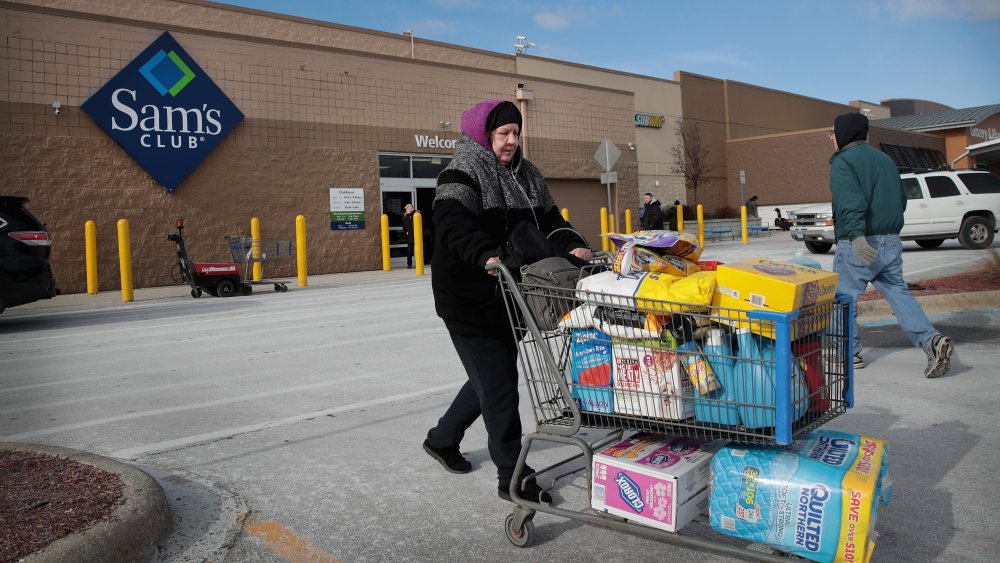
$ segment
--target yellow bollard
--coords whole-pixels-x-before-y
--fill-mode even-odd
[[[92,219],[85,222],[85,248],[86,268],[87,294],[98,294],[98,288],[97,253],[96,224]]]
[[[704,247],[704,225],[703,206],[699,203],[696,208],[697,219],[698,229],[698,234],[699,246]]]
[[[134,300],[130,241],[129,225],[127,219],[119,219],[117,223],[120,269],[122,297],[122,302],[130,302]]]
[[[570,215],[568,208],[562,208],[561,211],[561,215],[568,223]]]
[[[601,235],[601,248],[604,252],[609,250],[609,241],[606,236],[603,235],[609,232],[608,227],[608,212],[607,208],[602,207],[600,210],[600,222],[602,237]]]
[[[389,219],[387,214],[383,214],[381,217],[381,228],[382,250],[382,262],[384,271],[391,271],[390,243],[389,236]]]
[[[251,217],[251,259],[258,260],[261,258],[261,227],[259,217]],[[262,279],[262,263],[257,261],[253,263],[252,272],[252,282],[260,282]]]
[[[414,244],[414,255],[416,274],[418,276],[424,275],[424,263],[422,217],[421,213],[418,211],[413,214]]]
[[[684,232],[684,222],[683,205],[677,205],[677,216],[678,232]]]
[[[627,234],[631,234],[632,232],[631,212],[630,209],[626,209],[624,213],[625,218],[624,222],[625,232]]]
[[[741,206],[741,234],[742,244],[746,245],[748,243],[747,220],[747,211],[746,206]]]
[[[307,263],[306,240],[306,217],[299,214],[296,218],[296,250],[298,278],[298,287],[307,287]]]

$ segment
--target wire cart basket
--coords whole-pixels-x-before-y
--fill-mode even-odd
[[[260,240],[254,239],[250,236],[240,235],[230,235],[224,237],[227,242],[234,260],[237,264],[245,264],[243,270],[244,282],[248,284],[252,283],[273,284],[275,292],[287,292],[287,281],[279,280],[255,280],[254,271],[257,265],[261,265],[260,270],[262,275],[264,262],[276,258],[293,256],[295,252],[294,241],[270,240]]]
[[[538,511],[727,556],[762,561],[788,560],[784,553],[755,551],[728,538],[724,544],[703,533],[684,534],[657,529],[591,508],[577,511],[520,497],[520,483],[545,473],[553,477],[553,484],[583,478],[589,500],[593,492],[594,452],[620,441],[626,431],[642,431],[702,440],[726,440],[747,444],[786,446],[853,407],[853,370],[850,331],[854,302],[840,293],[830,302],[787,313],[730,309],[541,286],[520,281],[503,265],[495,265],[519,351],[518,366],[526,384],[537,430],[525,437],[510,488],[515,507],[504,523],[506,535],[515,546],[527,547],[534,537],[533,515]],[[614,385],[608,372],[580,373],[573,365],[573,351],[580,345],[594,344],[594,339],[613,349]],[[706,392],[703,379],[694,384],[690,372],[698,378],[698,361],[725,362],[737,366],[725,394]],[[579,453],[526,475],[526,457],[536,441],[577,447]],[[615,338],[595,329],[565,328],[565,321],[581,315],[611,323],[616,327]],[[769,386],[750,386],[739,374],[764,373]],[[584,269],[607,270],[611,265],[603,259]],[[650,337],[661,329],[668,339]],[[637,359],[632,363],[619,361],[618,356]],[[706,527],[696,519],[689,528]],[[754,345],[764,348],[748,354]],[[720,348],[720,334],[727,343]]]

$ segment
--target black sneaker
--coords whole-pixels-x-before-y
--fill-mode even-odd
[[[429,442],[426,438],[423,444],[423,449],[432,457],[442,464],[448,472],[459,474],[465,474],[471,472],[472,466],[461,454],[458,447],[444,448],[434,448],[430,446]]]
[[[928,363],[925,369],[925,378],[936,378],[946,374],[950,368],[950,358],[954,350],[953,342],[949,337],[939,334],[933,336],[928,356]]]
[[[863,369],[865,366],[861,353],[853,353],[853,369]]]
[[[547,504],[552,502],[552,498],[550,494],[542,489],[534,480],[530,480],[526,484],[522,486],[519,496],[523,499],[534,502],[546,503]],[[510,483],[500,483],[498,486],[498,496],[503,499],[509,502],[513,502],[510,492]]]

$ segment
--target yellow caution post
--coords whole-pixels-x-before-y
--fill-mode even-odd
[[[413,214],[414,244],[414,255],[416,274],[418,276],[424,275],[424,254],[422,220],[422,215],[418,210]]]
[[[702,204],[698,204],[696,208],[697,219],[698,229],[698,234],[699,246],[704,247],[704,223],[703,208]]]
[[[609,226],[608,219],[608,212],[607,208],[603,207],[600,210],[601,240],[601,248],[604,252],[609,250],[609,241],[607,237],[602,235],[609,233],[608,226]]]
[[[683,205],[679,205],[676,207],[677,211],[677,218],[678,232],[684,232],[684,220]]]
[[[747,210],[745,205],[740,207],[741,221],[741,236],[742,244],[746,245],[748,242],[747,217]]]
[[[85,222],[85,252],[86,268],[87,294],[98,294],[98,288],[97,253],[96,224],[92,219]]]
[[[627,208],[624,213],[624,228],[626,234],[632,234],[632,227],[631,210]]]
[[[561,214],[564,219],[568,222],[570,219],[570,214],[568,208],[562,208],[561,210]]]
[[[389,219],[387,214],[383,214],[381,217],[381,230],[382,252],[382,262],[384,271],[390,271],[391,269],[390,247],[389,232]]]
[[[122,297],[122,302],[130,302],[134,300],[130,238],[129,225],[127,219],[119,219],[117,223],[120,270]]]
[[[298,281],[298,287],[307,287],[307,263],[306,240],[306,217],[299,214],[296,218],[296,248]]]
[[[251,257],[256,260],[253,264],[252,277],[252,282],[260,282],[262,279],[262,263],[259,261],[261,257],[261,226],[259,218],[253,216],[250,223],[251,231]]]

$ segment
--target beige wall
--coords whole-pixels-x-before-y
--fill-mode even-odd
[[[829,201],[829,160],[834,148],[827,135],[829,127],[819,129],[752,138],[733,140],[727,143],[729,183],[738,187],[729,194],[729,204],[735,206],[741,205],[738,183],[739,169],[746,170],[746,199],[757,194],[760,216],[771,222],[776,217],[772,207],[791,204],[805,204]],[[869,143],[876,147],[883,142],[944,151],[944,141],[937,136],[872,126],[869,132]]]
[[[167,284],[176,259],[173,246],[165,238],[179,216],[185,218],[189,252],[196,261],[232,261],[222,236],[247,233],[251,216],[262,219],[264,239],[291,240],[296,214],[307,216],[310,274],[381,268],[378,223],[381,205],[377,158],[379,152],[448,154],[450,150],[416,149],[414,134],[458,139],[460,112],[484,98],[512,98],[517,84],[526,80],[513,74],[513,57],[478,54],[466,49],[435,45],[435,62],[422,61],[419,43],[416,61],[410,59],[408,39],[403,57],[396,37],[195,2],[141,0],[32,3],[46,7],[0,7],[0,66],[10,78],[0,91],[0,193],[30,197],[29,209],[47,223],[54,236],[52,264],[61,288],[70,293],[84,290],[83,225],[88,218],[97,221],[100,286],[104,291],[118,287],[116,219],[130,219],[136,287]],[[247,117],[172,194],[168,194],[82,111],[79,105],[167,29]],[[624,140],[632,135],[633,94],[532,78],[535,99],[528,105],[530,158],[551,178],[597,178],[600,169],[592,157],[596,143],[605,136]],[[367,228],[361,232],[329,230],[329,190],[332,186],[364,188]],[[620,205],[631,205],[637,190],[635,158],[625,151],[620,167]],[[294,260],[265,262],[265,276],[293,276]],[[357,43],[368,48],[346,52],[337,45]],[[63,114],[55,118],[50,104],[58,98]],[[449,129],[440,129],[439,121],[451,121]]]
[[[633,158],[637,167],[638,189],[629,203],[633,208],[638,205],[640,195],[648,191],[662,201],[671,201],[683,195],[683,179],[679,174],[672,172],[673,162],[669,149],[677,142],[673,126],[681,117],[681,99],[680,84],[673,81],[525,55],[517,55],[516,60],[518,74],[526,77],[526,88],[530,88],[530,77],[542,77],[574,83],[626,91],[634,93],[633,112],[666,116],[662,128],[635,127],[632,113],[628,117],[629,130],[624,138],[609,137],[623,153],[623,160],[627,155]],[[633,155],[628,155],[627,143],[633,143],[636,148]],[[623,162],[615,167],[620,173],[623,169]]]
[[[745,163],[747,159],[742,153],[735,161],[727,154],[739,139],[793,133],[792,137],[810,138],[809,134],[799,132],[831,127],[835,116],[856,109],[849,106],[756,86],[681,72],[674,75],[681,85],[684,118],[698,122],[704,139],[712,148],[709,160],[711,167],[710,178],[706,187],[700,190],[698,199],[709,213],[720,206],[737,206],[756,192],[761,202],[768,201],[761,192],[780,186],[806,186],[807,193],[813,191],[811,173],[814,163],[808,154],[800,155],[795,143],[737,145],[742,148],[762,150],[761,161],[754,168],[758,171],[751,181],[749,171],[745,197],[741,200],[737,169],[732,168],[734,162]],[[792,150],[785,157],[790,160],[803,156],[803,161],[789,164],[792,176],[785,176],[786,170],[772,174],[782,149]],[[755,192],[751,182],[756,182],[761,189]]]

